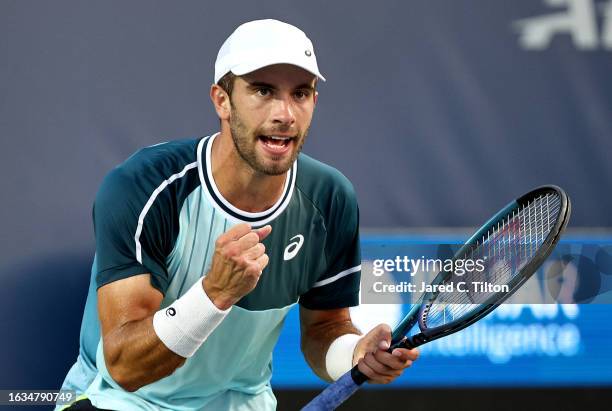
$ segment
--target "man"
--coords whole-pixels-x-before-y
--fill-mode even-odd
[[[244,23],[222,44],[215,66],[215,81],[209,94],[221,122],[221,132],[206,138],[165,143],[141,150],[106,176],[93,205],[96,249],[90,289],[81,331],[81,348],[77,362],[70,370],[63,387],[84,394],[70,409],[155,410],[275,410],[276,401],[270,387],[271,354],[288,310],[299,301],[303,354],[315,373],[328,381],[337,378],[356,364],[375,383],[387,383],[396,377],[417,358],[416,350],[397,349],[389,354],[390,328],[381,324],[362,338],[351,322],[348,307],[358,304],[360,264],[357,203],[349,181],[335,170],[300,153],[315,109],[317,79],[322,80],[310,40],[297,28],[272,19]]]

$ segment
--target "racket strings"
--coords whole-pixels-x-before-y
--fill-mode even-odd
[[[557,193],[549,193],[540,196],[520,207],[487,231],[462,258],[466,260],[482,260],[484,268],[482,271],[474,270],[468,271],[462,276],[452,275],[442,284],[448,288],[451,283],[453,292],[439,292],[428,309],[423,312],[423,323],[429,328],[436,327],[469,315],[496,294],[507,292],[501,287],[494,287],[494,285],[509,285],[532,259],[545,241],[558,219],[561,206],[561,199]]]

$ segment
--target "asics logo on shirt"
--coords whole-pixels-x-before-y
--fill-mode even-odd
[[[303,235],[299,234],[290,239],[290,244],[285,248],[284,253],[284,259],[285,261],[293,259],[297,254],[303,245],[304,239]]]

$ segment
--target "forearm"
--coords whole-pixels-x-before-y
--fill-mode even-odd
[[[153,315],[141,320],[129,322],[105,335],[103,341],[104,354],[107,368],[112,378],[123,388],[128,391],[134,391],[143,386],[159,380],[171,374],[179,367],[183,365],[186,359],[167,348],[157,335],[153,327]]]
[[[301,348],[307,362],[316,375],[327,381],[333,381],[327,372],[326,363],[326,354],[332,342],[342,335],[347,334],[362,334],[353,324],[349,317],[344,319],[335,321],[323,321],[310,324],[302,327],[301,342]]]
[[[139,315],[133,312],[136,318],[119,324],[103,333],[105,359],[112,378],[126,390],[132,391],[167,376],[184,363],[185,359],[194,355],[199,348],[229,312],[229,310],[219,310],[209,298],[203,288],[202,281],[197,281],[186,293],[163,310],[147,310]]]

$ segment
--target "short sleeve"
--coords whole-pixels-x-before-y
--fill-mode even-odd
[[[115,168],[104,180],[97,194],[93,211],[93,217],[96,245],[96,253],[97,265],[96,280],[98,288],[108,283],[140,274],[151,273],[151,285],[165,294],[168,284],[168,274],[165,262],[168,242],[167,235],[170,231],[167,227],[166,217],[160,211],[150,183],[138,180],[120,168]]]
[[[359,211],[354,191],[348,182],[336,192],[330,208],[326,226],[327,236],[325,246],[325,253],[328,263],[325,271],[305,294],[300,297],[300,304],[309,309],[333,309],[359,305],[359,296],[361,265],[361,259],[359,235]]]

